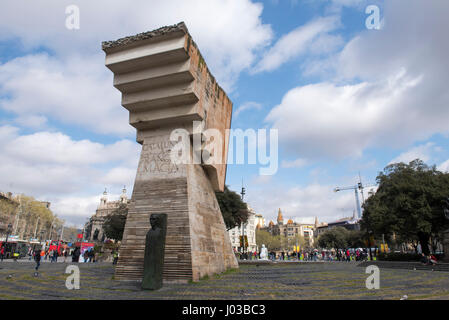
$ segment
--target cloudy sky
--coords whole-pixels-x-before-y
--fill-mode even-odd
[[[259,176],[259,165],[232,165],[228,166],[227,185],[239,192],[243,181],[247,190],[246,201],[259,213],[274,220],[278,207],[282,208],[285,218],[318,216],[320,220],[329,221],[351,215],[355,209],[354,194],[350,191],[334,193],[333,187],[356,185],[359,171],[365,183],[373,183],[378,172],[391,163],[419,158],[445,171],[449,170],[449,89],[449,39],[449,2],[440,0],[399,0],[395,1],[363,0],[269,0],[260,2],[248,0],[168,0],[163,2],[144,0],[118,1],[103,0],[52,1],[1,0],[0,16],[0,191],[29,194],[41,200],[51,201],[53,210],[69,223],[83,224],[94,212],[104,188],[108,189],[111,199],[118,198],[124,184],[131,195],[140,147],[135,141],[135,131],[128,123],[128,112],[120,106],[120,94],[112,85],[112,73],[105,67],[101,42],[184,21],[203,54],[208,65],[234,103],[232,128],[279,129],[279,170],[272,176]],[[65,27],[67,5],[77,4],[80,10],[80,30],[70,30]],[[376,5],[380,8],[381,29],[367,29],[365,22],[369,15],[365,12],[368,5]]]

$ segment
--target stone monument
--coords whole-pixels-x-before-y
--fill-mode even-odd
[[[151,228],[147,233],[145,245],[144,264],[144,272],[142,284],[142,288],[152,290],[161,289],[163,282],[162,278],[163,274],[164,256],[166,234],[167,214],[151,214],[150,221]]]
[[[197,281],[202,277],[238,267],[214,191],[223,191],[226,176],[227,142],[227,131],[231,123],[232,103],[211,74],[184,23],[179,24],[112,41],[103,42],[102,47],[106,54],[106,65],[114,74],[114,85],[122,94],[122,104],[129,112],[129,122],[137,131],[137,142],[142,144],[142,148],[126,223],[115,278],[119,280],[141,280],[143,275],[145,238],[149,226],[148,222],[150,214],[163,212],[167,214],[167,230],[164,259],[163,282],[178,282]],[[169,138],[175,129],[182,129],[188,132],[194,142],[199,130],[193,126],[194,121],[201,124],[201,130],[216,129],[224,138],[217,148],[221,155],[219,163],[196,163],[176,164],[171,161],[171,151],[177,143]]]

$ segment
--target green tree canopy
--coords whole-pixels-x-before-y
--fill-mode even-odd
[[[265,230],[257,229],[256,232],[256,242],[258,247],[261,248],[263,243],[266,246],[269,251],[276,250],[280,250],[281,248],[281,240],[279,234],[278,236],[274,236],[269,233],[269,232]]]
[[[226,185],[223,192],[216,192],[217,201],[218,201],[222,215],[223,215],[224,221],[228,230],[240,225],[243,221],[244,224],[248,219],[249,212],[246,203],[242,201],[240,195],[233,191],[229,190]]]
[[[364,203],[364,212],[361,223],[363,229],[377,236],[383,234],[388,238],[395,234],[401,239],[408,242],[419,241],[425,254],[429,253],[428,245],[430,237],[435,238],[440,237],[442,232],[447,226],[448,222],[445,218],[444,211],[447,207],[447,200],[449,196],[449,175],[436,170],[435,166],[429,167],[423,161],[416,159],[408,164],[396,163],[388,166],[378,175],[377,180],[379,186],[377,192]]]
[[[325,232],[319,236],[318,241],[318,245],[322,248],[326,248],[330,249],[333,248],[337,249],[346,248],[348,245],[349,231],[342,227],[335,227]]]
[[[38,237],[42,234],[43,238],[51,237],[55,238],[59,235],[64,221],[58,218],[48,207],[46,202],[39,201],[32,197],[22,194],[10,199],[0,199],[0,221],[6,223],[4,224],[12,223],[15,227],[16,234],[23,239],[28,239],[35,236]]]
[[[120,204],[119,207],[106,216],[103,225],[103,230],[106,237],[118,241],[122,240],[124,230],[127,216],[128,212],[128,208],[126,204]]]

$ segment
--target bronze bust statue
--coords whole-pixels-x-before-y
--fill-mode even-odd
[[[162,278],[164,262],[164,256],[166,235],[167,219],[167,214],[151,214],[150,221],[151,228],[148,232],[146,236],[143,277],[142,286],[143,289],[154,290],[162,288]]]

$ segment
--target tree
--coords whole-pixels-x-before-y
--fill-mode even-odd
[[[348,230],[347,237],[347,239],[346,237],[348,247],[353,248],[358,248],[365,247],[365,242],[364,240],[366,239],[365,234],[364,232],[356,230]]]
[[[363,229],[376,236],[384,234],[386,238],[391,238],[394,232],[401,240],[410,242],[419,241],[425,254],[429,254],[429,239],[439,238],[442,232],[448,225],[443,212],[448,206],[446,201],[449,196],[449,175],[436,170],[435,166],[430,167],[420,160],[416,159],[408,164],[396,163],[388,166],[378,175],[377,180],[379,187],[376,193],[367,200],[364,205],[364,212],[361,223]]]
[[[280,250],[281,246],[281,241],[280,236],[275,236],[271,235],[268,231],[259,229],[257,229],[256,232],[256,242],[258,247],[261,248],[263,243],[267,248],[269,250]]]
[[[21,238],[26,239],[39,235],[42,231],[46,231],[43,235],[44,237],[51,236],[50,230],[54,236],[56,230],[60,230],[63,224],[63,220],[59,219],[49,208],[46,202],[37,201],[35,198],[21,194],[11,199],[0,199],[0,220],[8,223],[12,223],[15,227],[17,235]]]
[[[336,227],[329,230],[328,230],[319,236],[318,241],[318,245],[322,248],[333,248],[337,249],[346,248],[348,245],[348,241],[349,231],[346,229],[342,227]]]
[[[223,192],[216,192],[216,197],[220,207],[221,212],[223,216],[226,227],[228,230],[241,225],[239,224],[244,223],[248,220],[249,212],[246,203],[242,201],[241,197],[236,192],[229,190],[226,185]]]
[[[103,230],[106,237],[118,241],[122,240],[127,216],[128,212],[128,208],[126,204],[120,204],[118,208],[112,211],[110,214],[106,216],[103,225]]]

